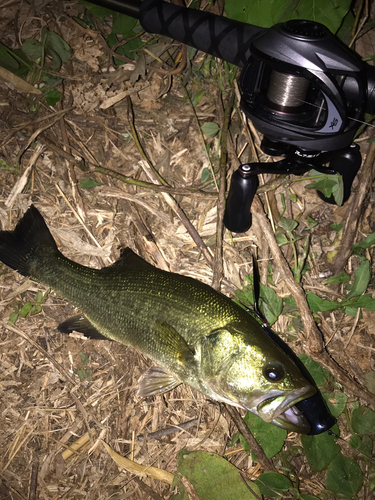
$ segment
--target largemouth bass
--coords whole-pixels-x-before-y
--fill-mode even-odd
[[[20,273],[53,289],[82,311],[82,315],[69,319],[59,326],[60,331],[69,332],[76,330],[91,338],[105,338],[131,346],[140,351],[158,365],[149,369],[141,378],[138,396],[144,397],[163,393],[184,382],[212,399],[251,411],[266,421],[292,431],[308,433],[311,427],[303,414],[294,405],[314,395],[317,389],[308,382],[294,362],[275,342],[271,340],[252,316],[228,298],[207,285],[188,277],[160,270],[145,261],[129,249],[124,250],[120,258],[114,265],[97,270],[80,265],[65,257],[59,250],[42,216],[32,205],[13,231],[0,231],[0,260]]]

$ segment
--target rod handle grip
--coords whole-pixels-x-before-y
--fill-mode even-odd
[[[199,10],[182,7],[159,0],[145,0],[141,3],[139,15],[140,25],[148,32],[166,36],[240,67],[244,65],[250,54],[250,43],[255,36],[265,29]]]

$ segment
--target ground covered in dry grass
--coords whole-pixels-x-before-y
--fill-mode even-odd
[[[30,4],[16,1],[0,9],[1,42],[14,49],[29,39],[40,39],[42,27],[57,33],[71,46],[71,57],[54,76],[63,75],[63,83],[57,87],[63,98],[54,107],[48,106],[43,96],[17,91],[12,84],[0,82],[0,229],[11,229],[32,202],[42,212],[63,254],[77,262],[94,267],[108,266],[118,258],[120,248],[129,246],[147,260],[164,269],[188,275],[220,288],[229,296],[242,286],[251,269],[251,256],[254,252],[260,260],[262,279],[265,283],[268,261],[274,263],[273,286],[281,298],[290,295],[291,287],[284,265],[268,238],[258,201],[252,227],[247,233],[218,236],[218,185],[201,181],[213,170],[219,173],[221,148],[218,135],[211,139],[203,134],[196,123],[216,122],[223,130],[227,102],[234,96],[228,140],[227,172],[221,181],[253,154],[259,154],[262,161],[271,161],[259,152],[259,137],[238,110],[237,93],[225,80],[222,64],[199,54],[185,65],[186,49],[163,38],[154,46],[155,56],[146,53],[141,61],[164,71],[147,70],[141,63],[114,66],[111,53],[101,34],[109,28],[109,18],[90,28],[81,26],[73,18],[83,16],[84,8],[72,2],[43,1]],[[144,356],[121,344],[63,336],[55,326],[75,313],[73,307],[55,294],[0,265],[0,498],[121,499],[171,498],[174,492],[167,482],[120,470],[103,442],[116,452],[140,464],[175,473],[177,451],[186,448],[218,453],[252,478],[261,468],[239,446],[227,447],[236,430],[228,414],[219,405],[184,385],[163,396],[140,401],[136,396],[137,381],[150,364]],[[352,221],[353,213],[358,223],[354,243],[375,231],[370,169],[354,183],[355,196],[342,208],[324,204],[313,192],[303,189],[308,180],[291,184],[289,179],[276,180],[266,176],[260,181],[270,189],[260,198],[276,229],[282,207],[280,193],[286,195],[286,217],[299,221],[299,234],[305,237],[309,216],[319,223],[311,230],[310,269],[303,278],[303,289],[330,300],[344,297],[342,285],[328,287],[323,279],[344,269],[352,276],[359,263],[355,256],[348,260],[338,252],[329,265],[329,254],[340,249],[342,235],[331,229],[331,224]],[[288,340],[297,353],[306,350],[333,372],[351,400],[360,395],[367,404],[375,387],[370,384],[374,368],[374,312],[364,310],[356,319],[336,311],[316,315],[328,352],[342,371],[316,351],[317,333],[309,339],[292,328]],[[319,495],[324,486],[319,475],[308,470],[302,451],[293,459],[305,493]],[[284,313],[274,327],[284,333],[292,320]],[[374,38],[368,35],[362,54],[374,54]],[[364,157],[370,153],[366,130],[360,142]],[[285,446],[299,446],[299,437],[291,433]],[[287,246],[282,248],[289,264],[293,262],[293,250]],[[159,190],[160,182],[150,164],[169,185]],[[344,416],[341,420],[343,438],[349,435]],[[182,57],[176,71],[167,64]],[[25,303],[35,306],[25,317]],[[367,293],[374,293],[374,284],[371,280]],[[345,375],[356,383],[346,385]],[[373,261],[372,248],[366,255]],[[136,129],[139,145],[133,138]]]

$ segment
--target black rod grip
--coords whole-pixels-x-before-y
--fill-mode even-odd
[[[239,167],[232,176],[229,192],[226,202],[224,217],[223,221],[226,228],[232,232],[241,233],[246,231],[250,228],[252,220],[250,208],[259,183],[257,175],[251,173],[252,167],[256,168],[259,164],[244,164]]]
[[[139,18],[141,26],[149,33],[161,34],[219,58],[240,67],[244,65],[250,54],[250,42],[265,29],[219,16],[206,12],[182,7],[159,0],[144,0],[141,5]]]

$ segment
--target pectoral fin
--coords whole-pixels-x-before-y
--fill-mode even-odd
[[[141,378],[139,388],[137,392],[137,397],[145,397],[158,395],[169,391],[182,383],[176,376],[167,372],[163,367],[153,366],[147,370]]]
[[[178,362],[180,365],[185,366],[190,362],[194,362],[194,353],[185,340],[170,324],[164,321],[156,321],[154,327],[154,334],[160,351],[164,353],[171,360]]]
[[[62,333],[70,334],[74,331],[81,333],[86,337],[91,339],[100,340],[111,340],[106,337],[99,332],[90,322],[87,318],[82,315],[75,315],[58,325],[57,329]]]

